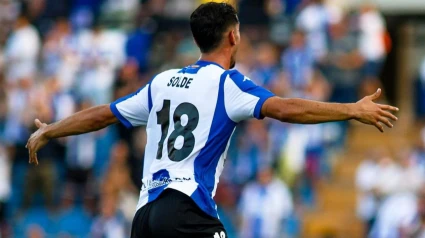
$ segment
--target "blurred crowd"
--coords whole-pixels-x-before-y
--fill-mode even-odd
[[[148,82],[152,76],[165,69],[182,67],[197,62],[199,51],[192,39],[188,25],[190,13],[205,0],[34,0],[30,1],[0,0],[0,237],[127,237],[138,198],[146,137],[144,128],[127,130],[121,124],[93,133],[55,140],[37,154],[41,164],[37,166],[28,165],[28,153],[25,148],[28,137],[35,129],[32,121],[38,117],[42,122],[51,123],[90,106],[107,103],[133,92]],[[340,1],[304,0],[235,0],[229,2],[237,6],[241,23],[242,42],[239,50],[236,68],[260,85],[283,97],[299,97],[323,101],[352,102],[373,91],[380,85],[379,76],[386,56],[391,46],[383,18],[373,5],[367,4],[358,9],[345,9]],[[298,237],[300,230],[300,219],[305,209],[313,209],[316,205],[316,185],[318,180],[329,178],[333,154],[344,149],[348,123],[343,122],[304,126],[279,123],[271,120],[253,121],[240,124],[233,138],[225,168],[216,195],[219,213],[230,237]],[[380,153],[376,153],[359,171],[358,183],[364,193],[366,203],[397,190],[417,189],[416,166],[411,167],[411,156],[404,154],[399,166]],[[412,179],[411,188],[383,183],[372,185],[370,176],[377,176],[374,169],[397,170],[400,174],[400,180]],[[364,208],[359,211],[366,222],[379,217],[380,212]]]
[[[384,147],[372,150],[368,153],[365,160],[357,167],[356,182],[358,193],[357,215],[365,224],[366,230],[366,234],[373,238],[388,237],[398,237],[405,238],[412,237],[419,238],[425,236],[425,132],[424,128],[421,133],[421,137],[416,145],[397,152],[388,149]]]

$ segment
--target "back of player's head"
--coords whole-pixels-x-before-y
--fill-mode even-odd
[[[227,3],[222,3],[210,2],[201,5],[191,14],[190,21],[191,30],[194,38],[202,53],[206,53],[210,52],[214,50],[219,46],[223,39],[224,33],[232,26],[238,23],[238,19],[236,9],[231,5]]]

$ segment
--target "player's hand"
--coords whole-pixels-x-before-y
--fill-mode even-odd
[[[373,102],[380,97],[381,93],[381,89],[379,89],[373,94],[365,97],[356,103],[355,102],[355,107],[354,118],[359,121],[366,124],[373,125],[382,132],[384,131],[383,123],[390,128],[394,127],[391,121],[396,121],[399,119],[390,112],[391,111],[395,112],[400,110],[395,107],[388,105],[384,105]]]
[[[41,148],[48,143],[49,139],[45,134],[47,125],[46,123],[42,123],[39,119],[35,119],[34,123],[37,126],[38,130],[31,135],[26,145],[26,147],[29,151],[29,163],[34,163],[38,166],[37,151]]]

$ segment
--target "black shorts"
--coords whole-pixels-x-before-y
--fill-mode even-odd
[[[216,218],[210,216],[203,212],[190,197],[176,190],[170,189],[166,189],[156,200],[145,205],[136,212],[132,225],[131,238],[180,238],[227,238],[225,230],[221,222]]]

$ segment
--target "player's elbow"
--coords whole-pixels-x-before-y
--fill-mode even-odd
[[[98,130],[112,124],[117,122],[117,118],[115,116],[111,111],[108,105],[104,104],[106,105],[102,105],[91,108],[91,112],[89,118],[86,118],[90,121],[89,126],[92,130]]]
[[[278,120],[282,122],[293,123],[301,123],[300,116],[300,112],[299,114],[296,110],[292,111],[288,111],[282,110],[278,113]]]
[[[282,122],[288,122],[289,117],[290,118],[287,112],[286,112],[282,109],[278,109],[273,113],[275,114],[271,117],[278,120]]]
[[[274,97],[269,100],[267,100],[264,106],[263,111],[264,111],[263,115],[278,120],[282,122],[295,123],[304,123],[305,115],[305,109],[300,105],[296,99],[285,99],[277,97]]]
[[[290,99],[283,99],[282,101],[282,105],[280,106],[276,112],[277,119],[282,122],[295,123],[304,123],[303,119],[306,117],[305,112],[302,107],[299,106],[294,100]]]

